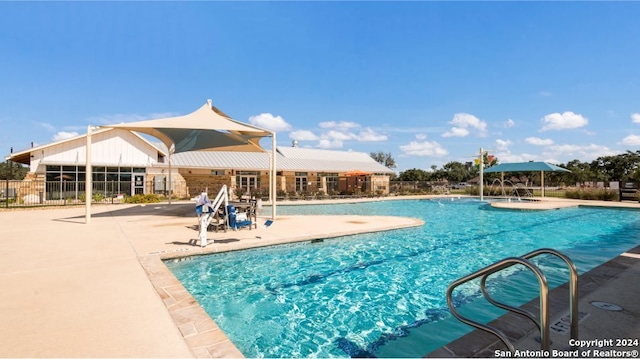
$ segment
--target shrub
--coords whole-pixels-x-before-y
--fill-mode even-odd
[[[608,189],[567,189],[565,192],[565,196],[566,198],[586,200],[595,200],[614,201],[618,200],[618,192],[614,190]]]
[[[575,199],[579,199],[581,198],[580,195],[581,190],[577,189],[567,189],[565,192],[565,196],[566,198]]]
[[[137,194],[133,196],[127,196],[124,198],[124,202],[127,203],[156,203],[160,202],[160,199],[158,195],[152,194]]]

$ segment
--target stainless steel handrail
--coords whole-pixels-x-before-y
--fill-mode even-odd
[[[447,303],[453,315],[464,323],[489,332],[497,336],[508,348],[512,353],[516,350],[504,334],[496,329],[461,316],[456,310],[452,300],[452,293],[457,286],[474,279],[481,277],[481,290],[487,301],[500,308],[525,316],[534,322],[541,334],[541,349],[548,350],[550,345],[548,311],[548,284],[546,278],[538,266],[528,260],[539,255],[546,254],[555,255],[566,263],[570,273],[569,289],[571,330],[571,338],[578,340],[578,325],[577,270],[574,264],[567,256],[556,250],[549,248],[541,248],[528,253],[520,257],[513,257],[507,258],[481,269],[450,284],[447,293]],[[536,274],[540,287],[540,320],[538,321],[533,313],[522,309],[513,307],[495,300],[490,295],[486,289],[486,279],[492,274],[516,264],[521,264],[527,267]]]
[[[528,259],[535,257],[542,254],[551,254],[556,256],[564,261],[568,268],[570,273],[569,290],[570,312],[570,318],[571,324],[570,335],[572,339],[576,339],[572,342],[577,342],[578,336],[578,274],[576,266],[568,256],[556,250],[549,248],[540,248],[524,255],[521,257]]]
[[[550,341],[549,339],[548,320],[549,313],[548,310],[548,284],[546,278],[540,269],[534,264],[528,260],[521,257],[508,257],[459,279],[450,284],[447,290],[447,303],[450,310],[457,319],[469,325],[496,335],[507,347],[513,354],[516,350],[504,333],[490,326],[474,321],[463,316],[457,312],[453,303],[452,294],[456,287],[471,280],[481,277],[488,273],[493,273],[516,264],[521,264],[528,268],[535,274],[538,279],[540,290],[540,312],[541,338],[541,346],[543,350],[548,350]]]

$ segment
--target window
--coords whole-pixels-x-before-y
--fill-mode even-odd
[[[142,181],[142,185],[135,188],[137,194],[144,190],[144,179],[146,171],[145,167],[113,167],[95,166],[92,171],[93,191],[102,193],[106,196],[121,194],[132,194],[132,185],[134,178],[138,182]],[[46,182],[46,199],[67,199],[71,198],[78,199],[81,193],[84,193],[84,183],[86,180],[85,166],[71,166],[47,165],[45,174]],[[136,173],[135,177],[132,173]]]

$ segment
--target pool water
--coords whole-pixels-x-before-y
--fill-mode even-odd
[[[452,281],[506,257],[520,255],[542,247],[554,248],[568,254],[581,274],[640,243],[640,211],[598,208],[573,208],[545,211],[517,211],[492,209],[487,203],[471,199],[405,200],[329,205],[279,206],[279,214],[368,214],[416,217],[425,220],[425,225],[420,227],[329,239],[316,243],[300,243],[166,261],[166,264],[246,357],[416,357],[423,356],[473,329],[451,317],[446,304],[446,288]],[[538,296],[535,277],[517,266],[492,276],[488,286],[497,299],[513,305],[522,304]],[[459,287],[453,299],[463,314],[487,322],[504,313],[481,299],[477,282]],[[552,288],[569,280],[565,264],[551,256],[542,256],[537,261],[547,276]]]

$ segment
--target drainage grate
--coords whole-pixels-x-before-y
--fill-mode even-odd
[[[623,311],[623,308],[617,305],[611,303],[599,301],[593,301],[589,303],[600,309],[611,311]]]

